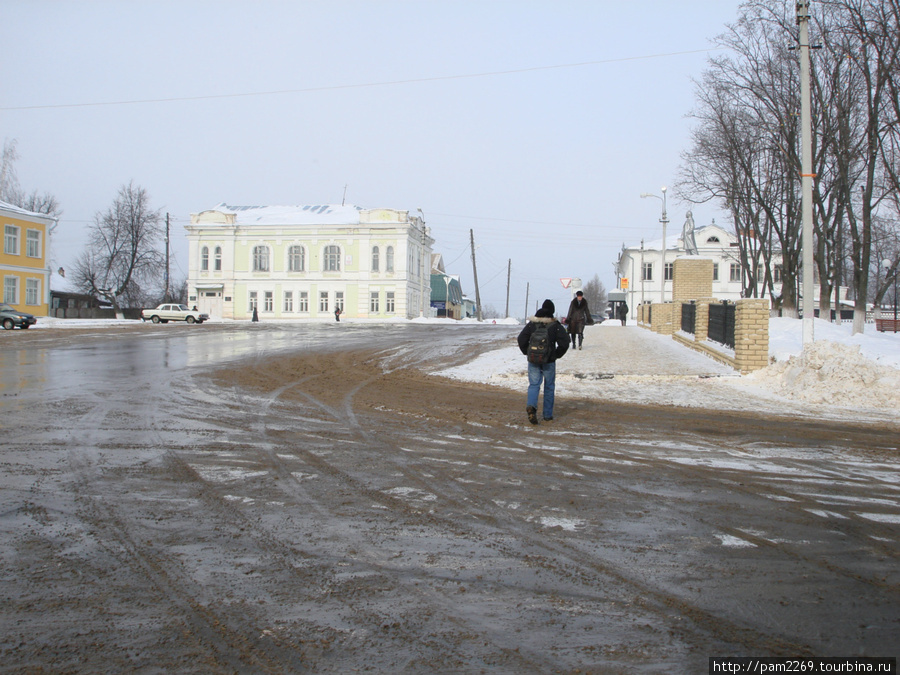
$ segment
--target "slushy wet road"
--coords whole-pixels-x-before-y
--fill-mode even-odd
[[[705,672],[709,656],[896,656],[900,630],[900,471],[895,428],[700,410],[568,400],[555,423],[532,428],[521,413],[525,394],[431,377],[423,372],[467,361],[473,353],[514,338],[516,327],[341,324],[299,325],[204,324],[19,332],[2,336],[0,488],[0,671],[5,672],[597,672]]]

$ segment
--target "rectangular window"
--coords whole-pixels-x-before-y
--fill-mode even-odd
[[[222,271],[222,251],[221,247],[216,247],[215,252],[215,259],[214,263],[215,267],[215,271]]]
[[[283,302],[283,311],[286,313],[293,313],[293,294],[290,290],[284,293]]]
[[[386,292],[386,312],[392,315],[395,311],[395,296],[394,292]]]
[[[299,291],[298,294],[298,311],[305,313],[309,312],[309,299],[307,291]]]
[[[258,293],[255,291],[250,291],[249,294],[249,309],[251,312],[255,309],[258,309]]]
[[[305,268],[305,256],[303,247],[298,245],[292,245],[288,251],[288,271],[293,272],[302,272]]]
[[[18,277],[10,276],[4,278],[4,302],[13,305],[18,304]]]
[[[672,281],[674,277],[674,263],[665,263],[665,281]]]
[[[19,229],[17,226],[6,224],[4,230],[4,253],[11,255],[19,255]]]
[[[340,262],[340,248],[335,245],[325,246],[324,253],[323,267],[324,271],[341,271]]]
[[[774,265],[773,272],[773,279],[774,283],[782,283],[782,274],[783,272],[782,265]]]
[[[741,282],[741,266],[737,263],[730,263],[730,282]]]
[[[319,311],[326,314],[329,310],[329,299],[327,291],[321,291],[319,297]]]
[[[26,305],[30,305],[35,306],[40,304],[39,298],[40,298],[40,279],[26,279],[26,288],[25,301]]]
[[[26,256],[36,258],[41,258],[41,231],[29,229],[26,234]]]
[[[719,279],[719,265],[718,263],[714,263],[713,268],[713,281],[718,281]]]
[[[370,313],[377,313],[380,311],[379,306],[379,291],[374,291],[370,293]]]
[[[335,294],[335,309],[340,309],[343,314],[344,308],[344,293],[341,291],[337,291]]]
[[[642,267],[642,281],[653,281],[653,263],[645,262]]]
[[[272,312],[274,305],[274,295],[272,291],[264,291],[264,312]]]

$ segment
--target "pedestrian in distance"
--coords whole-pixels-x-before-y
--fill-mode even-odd
[[[337,307],[334,312],[334,314],[336,322],[340,322],[341,308]]]
[[[621,321],[622,326],[625,326],[627,322],[627,317],[629,309],[626,303],[622,301],[619,307],[619,317]]]
[[[528,377],[529,381],[526,410],[529,421],[533,424],[538,424],[537,412],[538,400],[543,382],[543,401],[542,412],[544,421],[549,421],[553,419],[555,392],[556,361],[564,355],[569,347],[569,339],[565,328],[555,319],[555,304],[548,298],[519,334],[517,341],[521,351],[528,358]]]
[[[566,318],[565,322],[568,332],[571,337],[572,349],[582,349],[585,325],[591,325],[593,322],[587,302],[583,295],[583,291],[579,290],[571,301]]]

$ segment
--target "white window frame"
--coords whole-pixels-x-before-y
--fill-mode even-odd
[[[283,295],[283,311],[286,313],[293,313],[293,291],[285,291]]]
[[[206,245],[201,248],[200,263],[200,271],[209,271],[209,249]]]
[[[729,281],[733,283],[737,283],[741,282],[741,265],[738,263],[730,263],[729,276]]]
[[[380,312],[380,295],[379,291],[370,291],[370,313],[376,314]]]
[[[215,249],[214,268],[215,271],[222,271],[222,247],[218,245]]]
[[[319,312],[323,313],[327,313],[329,310],[329,293],[326,291],[320,291],[319,296]]]
[[[652,262],[644,262],[642,266],[642,281],[653,281],[653,268],[654,266]]]
[[[25,300],[25,304],[31,306],[37,306],[41,304],[40,300],[41,280],[34,278],[26,278]]]
[[[19,255],[19,239],[20,229],[18,226],[10,224],[6,224],[4,228],[4,253],[8,255]]]
[[[264,291],[264,304],[263,311],[270,313],[274,311],[274,295],[273,291]]]
[[[335,309],[340,309],[342,314],[344,311],[345,304],[344,301],[344,291],[335,291]]]
[[[3,298],[3,302],[14,306],[18,304],[18,277],[14,276],[4,276]]]
[[[386,258],[385,271],[389,273],[394,273],[394,246],[388,246],[386,250]]]
[[[41,257],[42,242],[41,231],[36,229],[28,229],[26,232],[26,257],[39,258]]]
[[[270,272],[270,265],[269,261],[270,257],[269,252],[269,247],[266,245],[255,245],[252,250],[252,270],[255,272]]]
[[[292,245],[288,247],[288,272],[305,272],[305,248],[301,245]]]
[[[248,307],[251,312],[255,309],[259,310],[258,309],[258,291],[249,291]]]
[[[395,293],[392,291],[387,291],[386,294],[385,311],[387,314],[391,314],[395,313]]]
[[[374,246],[372,249],[372,272],[379,272],[380,258],[380,251],[378,246]]]
[[[341,251],[340,246],[333,244],[325,246],[323,250],[323,271],[328,272],[341,272]]]
[[[309,296],[308,291],[298,291],[298,306],[297,311],[301,313],[309,313]]]

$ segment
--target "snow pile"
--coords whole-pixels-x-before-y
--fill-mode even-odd
[[[824,340],[810,344],[802,354],[790,356],[786,361],[777,362],[764,369],[746,376],[747,382],[781,396],[810,403],[860,407],[894,409],[900,408],[900,370],[876,362],[862,355],[860,345],[840,343]]]

